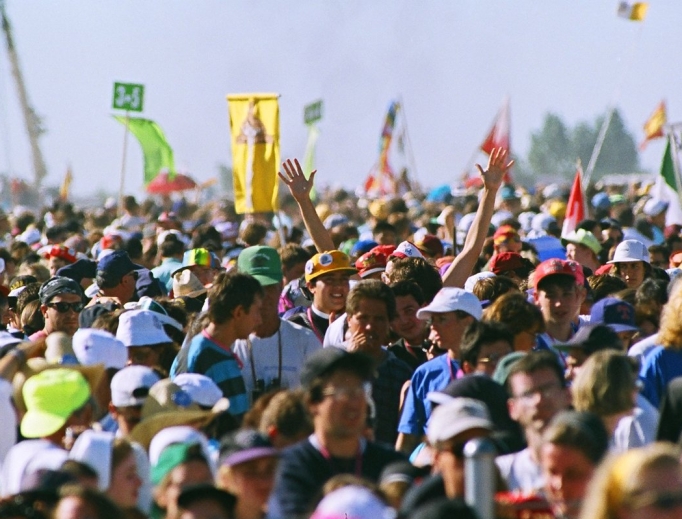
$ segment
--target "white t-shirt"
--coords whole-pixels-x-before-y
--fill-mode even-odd
[[[282,347],[281,388],[300,388],[300,371],[307,356],[322,347],[316,335],[310,330],[286,320],[280,320],[280,327],[277,333],[268,338],[259,338],[252,334],[248,340],[236,340],[233,346],[233,351],[243,364],[242,373],[247,392],[250,396],[255,386],[253,374],[255,370],[255,379],[263,379],[266,387],[278,376],[279,366],[279,348],[280,342]],[[253,371],[251,359],[253,357]]]
[[[497,457],[495,461],[500,471],[501,475],[505,480],[510,491],[515,491],[519,490],[530,493],[543,489],[544,485],[544,481],[541,468],[539,464],[532,460],[529,447],[518,452]]]

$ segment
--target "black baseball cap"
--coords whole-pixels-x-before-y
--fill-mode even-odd
[[[343,369],[357,373],[364,380],[372,380],[374,376],[373,360],[368,356],[359,352],[350,353],[341,348],[330,346],[318,350],[307,358],[302,368],[300,376],[301,384],[304,388],[309,388],[314,380],[332,373],[332,372]]]

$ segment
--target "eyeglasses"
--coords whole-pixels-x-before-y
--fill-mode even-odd
[[[554,395],[562,386],[556,382],[553,382],[534,388],[528,390],[513,398],[525,401],[530,401],[534,399],[536,395],[540,395],[544,398],[548,398]]]
[[[59,313],[66,313],[70,309],[76,313],[78,313],[82,311],[85,305],[81,302],[68,303],[66,302],[55,302],[53,303],[49,303],[45,306],[55,309]]]
[[[478,360],[479,363],[488,364],[497,364],[502,357],[506,356],[509,352],[505,353],[498,353],[492,354],[486,357],[480,358]]]
[[[682,507],[682,491],[666,491],[662,492],[652,491],[637,494],[628,500],[629,508],[634,509],[642,508],[652,506],[660,510],[671,510],[675,508]]]
[[[365,398],[370,394],[371,388],[371,384],[363,384],[362,386],[340,387],[331,387],[325,388],[322,392],[323,397],[330,397],[337,401],[350,401],[361,397]]]

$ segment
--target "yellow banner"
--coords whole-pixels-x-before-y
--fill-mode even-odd
[[[235,197],[235,209],[238,214],[276,211],[278,195],[278,170],[280,163],[279,134],[279,119],[278,94],[236,94],[227,96],[233,160],[233,181]]]

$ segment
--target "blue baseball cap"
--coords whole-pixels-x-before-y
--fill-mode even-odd
[[[633,306],[625,301],[610,297],[612,298],[605,298],[595,303],[592,307],[591,311],[590,324],[604,324],[616,332],[635,331],[639,330],[635,322],[635,310]]]
[[[99,281],[101,279],[110,282],[118,281],[131,272],[136,269],[136,265],[132,261],[126,251],[121,250],[117,250],[102,258],[97,265],[96,277]],[[98,280],[98,285],[101,285]]]

